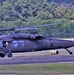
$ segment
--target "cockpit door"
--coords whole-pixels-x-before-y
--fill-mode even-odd
[[[7,41],[3,41],[2,43],[4,48],[6,48],[8,46],[8,42]]]

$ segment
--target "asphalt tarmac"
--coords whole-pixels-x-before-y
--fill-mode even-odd
[[[13,57],[9,58],[5,57],[6,58],[0,58],[0,65],[7,65],[20,64],[29,64],[42,63],[53,63],[66,62],[74,62],[74,55],[47,55],[45,56],[34,56],[20,57]]]

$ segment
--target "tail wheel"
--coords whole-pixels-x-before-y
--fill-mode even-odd
[[[66,48],[65,47],[66,51],[68,51],[71,56],[72,54],[74,53],[70,51]]]

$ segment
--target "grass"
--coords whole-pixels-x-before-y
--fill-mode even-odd
[[[57,73],[62,74],[60,73],[65,74],[63,73],[68,74],[74,74],[74,63],[53,63],[51,64],[30,64],[16,65],[0,65],[0,74],[18,74],[19,75],[23,73],[23,74],[32,75],[42,75],[55,74],[59,74]]]

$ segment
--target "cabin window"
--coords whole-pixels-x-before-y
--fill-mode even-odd
[[[0,43],[0,47],[2,47],[3,46],[1,40]]]
[[[13,47],[17,47],[18,45],[17,41],[13,41],[12,43]]]
[[[24,46],[24,41],[18,41],[18,45],[20,46]]]

